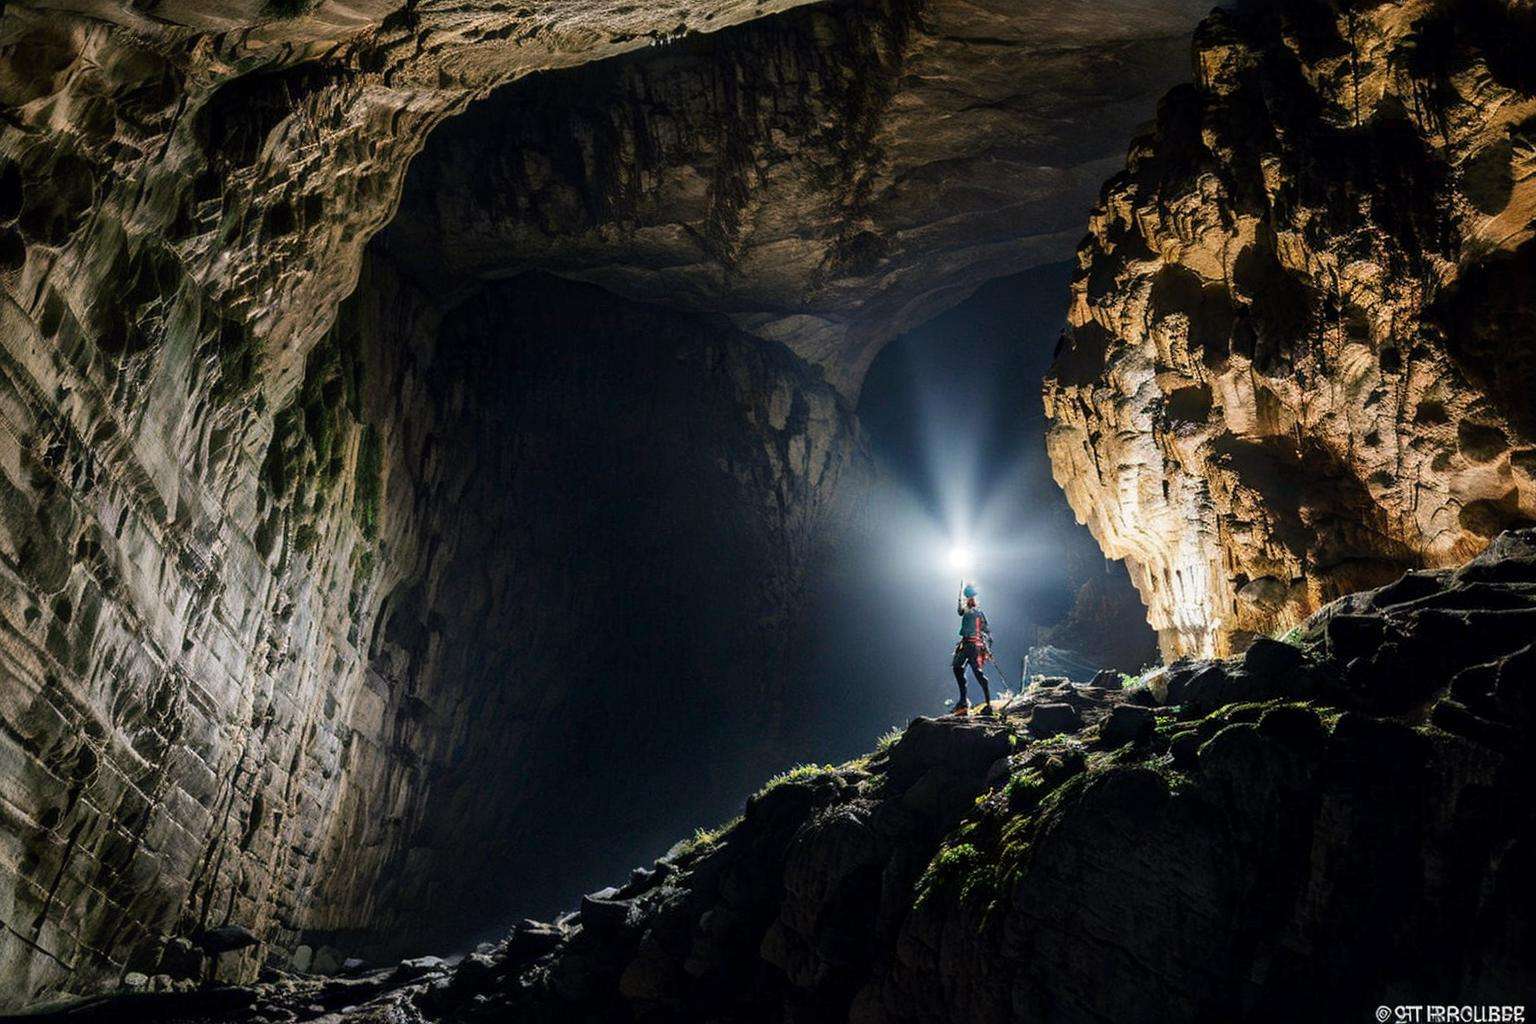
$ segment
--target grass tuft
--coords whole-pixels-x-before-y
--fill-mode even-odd
[[[812,778],[835,771],[837,766],[826,764],[820,765],[807,763],[795,766],[773,777],[756,793],[756,797],[761,797],[772,790],[784,784]]]

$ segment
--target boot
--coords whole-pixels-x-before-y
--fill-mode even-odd
[[[970,707],[968,701],[961,701],[956,704],[950,714],[958,716],[968,716]]]
[[[995,714],[993,706],[989,701],[984,704],[979,713],[980,717],[987,718],[992,718]]]

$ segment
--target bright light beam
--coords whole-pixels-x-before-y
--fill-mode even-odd
[[[974,556],[970,547],[964,543],[952,545],[948,554],[948,563],[952,570],[963,575],[970,573],[974,565]]]

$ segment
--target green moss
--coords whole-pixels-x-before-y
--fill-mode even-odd
[[[874,753],[878,754],[885,753],[895,745],[905,733],[904,728],[894,726],[881,735],[876,742]]]
[[[956,844],[943,846],[930,862],[918,883],[915,906],[922,907],[931,897],[957,898],[963,902],[973,903],[996,898],[997,868],[977,846],[969,842],[961,842]]]
[[[1026,769],[1011,776],[1004,788],[1004,795],[1010,808],[1016,811],[1034,809],[1049,789],[1044,778],[1038,770]]]
[[[364,536],[370,540],[376,539],[379,530],[382,487],[382,459],[380,442],[377,430],[369,424],[364,430],[358,456],[355,474],[354,515]]]

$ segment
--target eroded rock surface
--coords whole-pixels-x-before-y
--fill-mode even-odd
[[[643,816],[679,742],[715,782],[696,796],[721,801],[752,762],[722,749],[763,751],[793,694],[783,686],[803,563],[834,536],[857,486],[862,446],[845,404],[819,376],[782,348],[689,317],[623,303],[591,287],[528,279],[500,284],[448,314],[381,265],[304,363],[299,387],[266,416],[274,427],[265,448],[247,453],[233,503],[250,521],[217,520],[218,497],[186,485],[173,517],[148,481],[116,478],[102,450],[48,415],[41,397],[10,393],[37,443],[13,453],[5,527],[14,591],[5,699],[7,998],[98,988],[133,974],[195,976],[204,966],[185,938],[231,923],[254,930],[261,944],[223,957],[224,977],[248,976],[261,961],[286,962],[302,930],[366,953],[462,939],[467,921],[487,928],[518,900],[551,900],[547,885],[613,866],[594,833],[607,820],[644,834],[664,821]],[[678,724],[674,716],[718,664],[739,664],[735,712]],[[468,867],[489,862],[530,880],[510,894]],[[590,786],[602,763],[647,766]]]
[[[1156,130],[1133,145],[1128,169],[1107,185],[1080,256],[1069,331],[1047,384],[1051,454],[1059,483],[1109,555],[1127,558],[1167,655],[1229,653],[1259,635],[1294,624],[1331,598],[1392,579],[1408,567],[1455,565],[1480,549],[1500,530],[1536,516],[1535,336],[1531,333],[1536,193],[1536,82],[1529,60],[1536,24],[1525,4],[1478,2],[1383,4],[1282,3],[1211,15],[1196,35],[1197,83],[1164,98]]]
[[[1527,794],[1536,722],[1536,531],[1505,534],[1461,570],[1411,573],[1390,585],[1325,607],[1287,642],[1266,640],[1234,660],[1182,660],[1126,690],[1046,684],[1008,707],[1004,719],[918,719],[874,754],[842,766],[806,767],[776,779],[747,802],[742,818],[696,837],[551,925],[527,924],[455,965],[418,960],[353,981],[282,978],[255,989],[156,999],[166,1019],[394,1021],[565,1020],[949,1022],[1349,1019],[1414,999],[1472,1006],[1517,1004],[1536,981],[1530,878],[1536,866],[1536,815]],[[198,1001],[219,997],[240,1008],[198,1018]]]
[[[166,939],[234,919],[272,945],[242,958],[246,971],[299,927],[316,860],[345,801],[358,735],[407,765],[416,757],[381,710],[406,696],[378,696],[363,663],[387,575],[377,543],[383,473],[378,437],[338,429],[363,414],[362,386],[333,346],[313,375],[309,358],[357,275],[364,242],[390,215],[407,162],[431,126],[498,84],[534,70],[570,65],[778,9],[775,4],[700,4],[683,13],[634,4],[44,4],[7,4],[0,19],[0,420],[0,550],[4,797],[0,802],[0,1008],[52,990],[85,991],[140,968],[153,971]],[[357,841],[390,849],[391,809],[376,808]],[[305,533],[287,510],[302,502]]]

